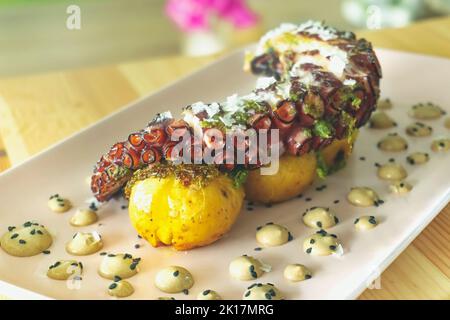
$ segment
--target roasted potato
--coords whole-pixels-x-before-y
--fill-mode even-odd
[[[230,230],[238,215],[242,206],[244,195],[243,187],[236,188],[231,178],[215,169],[217,173],[204,184],[194,182],[187,185],[185,180],[172,173],[161,177],[148,177],[142,180],[132,181],[129,203],[129,215],[133,225],[140,235],[155,247],[162,245],[171,245],[177,250],[186,250],[207,245],[217,240],[223,235]]]
[[[316,157],[314,153],[310,153],[299,157],[286,154],[281,156],[279,160],[279,165],[278,172],[273,175],[261,175],[261,170],[259,169],[249,171],[245,187],[246,198],[251,201],[267,204],[281,202],[296,196],[303,192],[314,180],[316,173]]]
[[[299,157],[286,154],[280,157],[279,164],[279,169],[277,173],[273,175],[261,175],[260,169],[250,171],[245,186],[246,197],[248,200],[267,204],[281,202],[292,198],[302,193],[307,187],[313,183],[316,175],[317,161],[315,153],[310,153]],[[354,140],[356,139],[357,133],[348,138],[334,141],[320,152],[322,156],[326,166],[331,168],[342,159],[347,159],[351,153]]]

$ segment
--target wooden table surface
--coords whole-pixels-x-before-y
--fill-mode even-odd
[[[185,57],[168,57],[86,69],[69,70],[47,74],[42,74],[16,78],[0,79],[0,171],[17,164],[52,144],[115,111],[136,98],[143,96],[212,61],[218,57],[189,58]],[[381,289],[368,289],[361,295],[360,299],[450,299],[450,205],[449,204],[398,258],[381,275]],[[442,56],[450,57],[450,17],[418,23],[406,28],[360,32],[359,36],[367,37],[376,46]]]

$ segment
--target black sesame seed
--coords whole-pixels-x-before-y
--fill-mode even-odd
[[[376,162],[374,165],[376,166],[374,167],[380,167],[381,165],[380,164]]]
[[[179,270],[175,270],[177,271],[173,272],[173,276],[176,277],[180,276],[179,275]]]
[[[113,254],[109,254],[106,256],[111,257],[115,257],[117,255]]]
[[[255,229],[258,231],[263,227],[261,226],[259,226]]]
[[[32,222],[28,222],[30,221],[27,222],[22,225],[25,227],[30,227],[32,224]]]
[[[316,222],[317,227],[321,228],[322,227],[322,223],[319,221]]]
[[[363,156],[359,158],[361,161],[365,161],[367,159]]]
[[[132,259],[132,255],[128,254],[124,254],[123,258],[124,260],[127,259]]]
[[[41,253],[45,254],[49,254],[52,253],[48,250],[45,250]]]
[[[205,296],[209,294],[210,294],[211,290],[204,290],[202,294]]]
[[[18,237],[20,235],[16,233],[14,233],[10,238],[10,239],[14,239]]]
[[[307,274],[306,276],[305,274],[305,279],[310,279],[313,277],[311,275]]]
[[[355,218],[354,224],[357,224],[359,222],[359,218],[357,218],[356,220]]]
[[[334,218],[335,224],[338,224],[339,223],[339,219],[335,216]]]
[[[251,276],[256,279],[258,277],[257,273],[253,271],[252,273],[251,271]]]
[[[251,289],[257,285],[258,284],[254,284],[250,285],[247,289]]]
[[[334,200],[334,204],[336,204],[340,202],[340,200]]]
[[[16,228],[16,227],[13,226],[9,226],[8,229],[9,233],[10,232]]]
[[[188,289],[184,289],[183,292],[186,296],[187,295],[189,294],[189,290]]]
[[[332,251],[336,250],[336,246],[332,245],[329,246],[330,250],[334,250]]]
[[[108,254],[105,252],[101,252],[100,255],[103,256]]]
[[[334,234],[330,234],[328,235],[334,238],[336,238],[338,237]]]
[[[391,162],[395,162],[395,159],[394,158],[390,158],[389,161],[389,162],[393,163]]]
[[[139,249],[140,247],[140,245],[139,244],[135,244],[134,247],[135,249]]]
[[[256,251],[260,251],[263,249],[261,247],[257,247],[253,249]]]
[[[314,238],[313,240],[312,238],[310,241],[310,244],[314,244],[315,242]]]
[[[43,235],[43,232],[41,230],[37,230],[36,233],[40,235]]]
[[[26,244],[26,241],[22,239],[20,239],[19,242],[21,244]]]
[[[121,277],[116,275],[115,277],[114,275],[114,282],[118,282],[122,280],[122,278]]]
[[[309,201],[313,200],[312,199],[308,197],[308,198],[305,199],[305,201],[309,202]]]
[[[292,241],[293,239],[293,237],[291,233],[289,231],[288,234],[288,241]]]
[[[312,248],[308,248],[306,251],[306,253],[310,254],[312,252]]]
[[[116,288],[117,287],[117,283],[112,283],[109,287],[110,290],[112,290]]]
[[[251,292],[252,291],[248,291],[245,293],[245,297],[246,297],[250,296]]]
[[[276,296],[276,291],[275,293],[274,289],[270,289],[267,293],[269,293],[272,297]]]
[[[322,235],[322,236],[326,236],[327,234],[328,233],[324,230],[322,229],[318,231],[315,233]]]
[[[137,266],[137,263],[133,262],[134,263],[130,264],[130,268],[131,270],[135,270]]]
[[[54,267],[58,267],[61,263],[62,262],[58,261],[52,266]]]
[[[35,235],[36,233],[36,229],[32,229],[30,232],[31,235]]]
[[[253,272],[255,269],[254,265],[250,265],[249,268],[250,272]]]
[[[273,297],[269,294],[271,293],[266,293],[265,296],[267,300],[271,300],[272,298]]]
[[[127,209],[127,206],[126,205],[122,205],[121,208],[123,210]]]
[[[80,262],[78,262],[78,266],[82,269],[84,268],[82,263]]]

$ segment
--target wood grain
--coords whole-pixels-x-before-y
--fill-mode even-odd
[[[159,59],[145,60],[110,66],[60,72],[0,80],[0,171],[11,165],[17,164],[52,144],[115,111],[135,99],[145,95],[212,61],[218,57],[195,58],[179,57],[168,57]],[[361,296],[360,299],[450,299],[450,206],[448,205],[417,238],[381,275],[381,289],[367,289]],[[450,17],[421,23],[406,28],[358,33],[379,46],[450,57]]]

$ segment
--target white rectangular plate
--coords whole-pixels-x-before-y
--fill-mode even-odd
[[[449,130],[443,127],[443,119],[428,122],[435,130],[432,138],[408,138],[409,151],[398,153],[383,153],[376,148],[376,141],[389,132],[398,132],[405,137],[405,126],[414,121],[406,115],[413,103],[431,101],[449,111],[450,92],[447,87],[450,70],[450,60],[381,49],[377,51],[383,68],[382,95],[391,98],[395,107],[388,112],[399,125],[393,130],[380,130],[362,129],[353,155],[346,168],[324,181],[318,181],[300,198],[267,208],[258,206],[251,212],[244,207],[238,221],[228,235],[212,245],[186,252],[176,252],[169,248],[154,248],[140,240],[128,221],[127,211],[120,208],[125,204],[125,200],[112,200],[99,211],[101,225],[97,224],[82,228],[71,227],[68,222],[76,207],[86,206],[85,200],[91,197],[89,188],[85,181],[96,161],[114,142],[125,139],[130,132],[142,128],[158,112],[169,110],[177,116],[182,106],[200,100],[206,101],[219,100],[235,92],[246,93],[254,86],[255,78],[241,71],[243,51],[237,52],[162,90],[133,104],[0,176],[0,229],[5,232],[9,225],[17,225],[29,220],[35,220],[45,225],[55,237],[50,255],[39,255],[29,258],[12,257],[0,250],[0,292],[14,298],[108,299],[107,288],[110,282],[97,275],[97,268],[102,258],[99,254],[78,258],[86,266],[79,289],[70,288],[65,282],[48,279],[45,274],[48,267],[57,260],[72,258],[64,250],[65,244],[76,231],[98,231],[104,239],[104,251],[115,253],[125,252],[141,257],[140,272],[130,280],[136,290],[131,299],[154,299],[164,295],[153,286],[154,273],[166,265],[180,265],[190,269],[196,281],[188,296],[181,294],[173,295],[178,299],[194,299],[203,289],[214,289],[227,299],[240,299],[245,289],[252,282],[242,282],[230,279],[227,266],[233,258],[243,254],[253,255],[272,266],[272,270],[257,281],[275,283],[287,299],[352,299],[358,296],[401,252],[450,200],[450,177],[449,154],[435,154],[429,149],[432,139],[439,136],[450,136]],[[301,223],[301,212],[312,206],[329,206],[336,212],[341,222],[329,231],[338,235],[344,246],[345,254],[340,257],[311,257],[301,251],[302,240],[313,232]],[[399,198],[388,193],[387,185],[376,177],[375,162],[386,163],[391,157],[405,166],[414,189],[409,195]],[[256,251],[255,228],[270,221],[287,226],[294,236],[294,240],[283,246]],[[369,186],[375,189],[387,203],[377,208],[358,208],[350,206],[344,198],[351,186]],[[289,284],[283,277],[283,267],[289,263],[303,263],[315,273],[311,280]],[[75,208],[64,214],[51,213],[46,205],[48,196],[55,193],[67,196],[73,203]],[[376,215],[382,223],[376,228],[367,232],[355,232],[353,224],[354,218],[364,214]],[[422,151],[431,153],[431,162],[421,166],[409,166],[404,159],[411,151]],[[319,192],[314,187],[327,184],[327,189]],[[138,242],[142,248],[133,248]],[[362,155],[366,161],[359,160]]]

